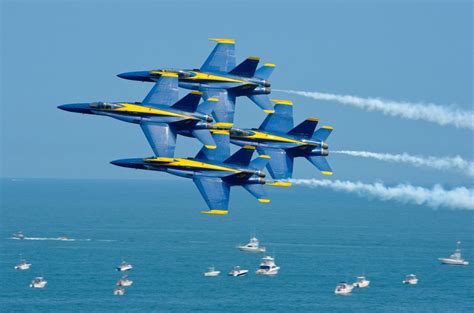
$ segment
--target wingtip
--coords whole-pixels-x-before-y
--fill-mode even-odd
[[[268,114],[272,114],[276,111],[274,110],[270,110],[264,109],[263,111]]]
[[[234,39],[222,38],[208,38],[208,40],[217,42],[218,43],[231,44],[235,44],[235,40]]]
[[[320,172],[324,175],[333,175],[333,172],[331,171],[322,171]]]
[[[205,214],[222,215],[227,215],[228,213],[228,211],[226,210],[208,210],[206,211],[201,211],[201,214]]]
[[[215,149],[218,147],[215,145],[205,145],[205,148],[209,149],[213,150],[211,149]]]
[[[262,203],[268,203],[272,200],[264,198],[263,198],[259,198],[258,201]]]

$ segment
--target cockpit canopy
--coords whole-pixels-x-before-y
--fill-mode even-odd
[[[175,73],[177,74],[179,78],[186,78],[196,76],[196,74],[191,71],[180,69],[169,68],[165,69],[158,70],[158,71],[165,72]]]
[[[231,135],[239,137],[242,137],[251,136],[255,134],[255,132],[247,130],[236,129],[232,128],[234,129],[231,129]]]
[[[91,108],[96,109],[110,110],[120,108],[124,106],[116,103],[102,102],[94,102],[90,104],[90,106]]]

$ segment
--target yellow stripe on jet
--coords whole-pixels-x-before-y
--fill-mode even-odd
[[[147,162],[153,163],[155,162],[161,164],[166,165],[166,167],[188,167],[198,169],[212,170],[221,171],[225,171],[235,173],[239,173],[242,171],[232,168],[211,164],[193,160],[180,158],[157,157],[155,158],[149,158],[144,160]]]
[[[223,215],[227,215],[228,213],[228,211],[226,210],[208,210],[206,211],[201,211],[202,214],[208,214]]]
[[[276,104],[289,105],[293,105],[293,102],[290,100],[283,100],[273,99],[270,101]]]
[[[138,105],[126,103],[119,103],[124,107],[117,108],[109,111],[116,112],[122,112],[141,113],[152,114],[156,115],[169,116],[179,117],[187,119],[198,120],[198,118],[191,116],[177,113],[169,111],[158,109],[153,108],[145,106]]]
[[[270,201],[270,199],[260,198],[257,200],[262,203],[269,203]]]
[[[217,42],[218,43],[231,44],[235,44],[235,40],[234,39],[220,38],[208,38],[208,40]]]
[[[241,138],[252,139],[260,139],[264,140],[275,141],[293,143],[303,145],[309,144],[304,142],[280,136],[273,135],[261,132],[256,131],[252,131],[253,133],[252,135],[246,136],[241,136]],[[234,137],[238,137],[240,136],[236,136]]]
[[[203,80],[216,81],[229,82],[240,83],[244,84],[255,85],[256,84],[247,81],[235,79],[223,76],[216,75],[199,72],[191,72],[195,75],[188,77],[182,79],[186,81],[188,80],[192,81],[193,80]]]

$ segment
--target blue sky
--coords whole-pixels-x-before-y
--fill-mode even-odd
[[[200,67],[214,45],[208,37],[236,38],[237,62],[251,55],[261,56],[262,61],[278,64],[271,80],[274,88],[314,91],[449,105],[472,111],[472,3],[468,1],[414,1],[346,1],[271,2],[237,1],[162,2],[150,1],[2,1],[1,149],[2,177],[80,178],[168,178],[167,174],[128,170],[110,165],[109,161],[121,158],[150,156],[152,152],[138,126],[106,118],[68,113],[55,108],[60,104],[100,100],[115,101],[142,101],[152,84],[121,80],[114,75],[122,72],[165,67]],[[319,117],[322,123],[332,125],[335,129],[329,140],[332,149],[343,149],[442,156],[460,155],[466,159],[474,159],[473,134],[471,130],[385,116],[380,113],[274,92],[272,98],[293,100],[296,123],[310,116]],[[335,172],[332,178],[367,181],[406,182],[425,184],[441,183],[453,185],[468,184],[470,179],[459,174],[385,163],[334,154],[328,158]],[[247,99],[238,98],[236,125],[240,127],[257,127],[266,115]],[[176,156],[195,156],[200,147],[193,139],[180,138]],[[304,160],[297,160],[294,177],[323,177]]]

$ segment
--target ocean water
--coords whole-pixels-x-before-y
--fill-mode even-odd
[[[209,216],[198,213],[207,207],[190,180],[174,180],[142,180],[2,180],[0,222],[0,312],[7,312],[340,312],[474,312],[474,212],[440,209],[367,199],[348,194],[295,186],[291,188],[269,188],[272,202],[268,204],[260,204],[241,188],[232,188],[231,209],[229,216]],[[262,277],[254,274],[263,255],[240,252],[234,246],[245,243],[254,233],[281,268],[277,277]],[[114,269],[124,259],[135,266],[128,276],[135,281],[122,298],[113,295],[114,284],[122,276]],[[354,281],[355,277],[363,274],[372,282],[369,288],[355,290],[351,296],[335,296],[333,290],[339,281]],[[462,240],[463,255],[472,265],[461,267],[440,265],[436,258],[451,255],[457,240]],[[42,290],[28,288],[31,278],[43,274],[49,284]],[[250,270],[249,276],[236,278],[225,276],[234,264]],[[15,271],[13,267],[21,255],[33,264],[29,271]],[[418,285],[408,286],[401,283],[405,275],[415,273],[420,280]],[[211,265],[222,271],[221,277],[204,278],[202,274]],[[11,234],[20,230],[36,240],[12,240]],[[67,241],[50,240],[63,235],[75,240]]]

